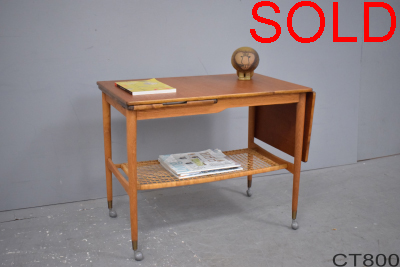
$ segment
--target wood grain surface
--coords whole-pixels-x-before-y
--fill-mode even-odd
[[[297,104],[284,104],[282,105],[269,105],[256,107],[255,124],[255,137],[260,140],[294,157],[295,145],[296,107]],[[314,109],[316,93],[314,92],[308,92],[306,95],[306,104],[304,128],[303,138],[302,161],[307,162],[308,158],[311,135]]]
[[[237,98],[250,96],[254,96],[278,94],[286,94],[308,92],[312,92],[311,88],[284,81],[255,73],[251,81],[239,81],[236,74],[223,74],[221,75],[191,76],[186,77],[158,78],[156,79],[177,89],[177,93],[170,93],[143,95],[134,96],[114,86],[116,81],[101,81],[97,82],[99,89],[119,103],[124,109],[134,109],[134,105],[143,105],[174,102],[202,100],[232,98]]]

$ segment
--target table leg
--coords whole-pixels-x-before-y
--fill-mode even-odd
[[[301,166],[301,161],[303,141],[304,127],[305,112],[305,108],[306,94],[301,92],[299,102],[297,103],[296,114],[295,142],[294,161],[293,187],[292,208],[292,227],[295,231],[299,226],[296,220],[297,214],[298,201],[299,191],[300,178]]]
[[[255,146],[254,142],[255,122],[255,117],[256,107],[254,106],[250,106],[249,108],[248,127],[248,148],[254,148]],[[247,178],[248,185],[247,196],[251,197],[252,193],[250,189],[252,185],[252,175],[248,175]]]
[[[143,256],[141,252],[138,251],[138,227],[137,204],[137,115],[136,111],[127,111],[126,116],[127,155],[128,162],[128,166],[129,192],[128,191],[130,206],[131,232],[132,243],[132,247],[134,251],[135,260],[142,260]]]
[[[105,158],[105,165],[106,177],[107,197],[109,213],[109,216],[114,218],[117,217],[117,213],[112,209],[112,201],[113,197],[112,190],[112,173],[110,169],[109,171],[108,164],[108,159],[112,158],[111,135],[111,113],[110,104],[106,100],[106,95],[102,92],[102,99],[103,121],[104,144]]]

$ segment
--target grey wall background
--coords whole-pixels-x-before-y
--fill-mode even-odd
[[[359,159],[363,159],[400,153],[399,84],[399,31],[386,43],[363,43],[363,1],[339,1],[339,36],[358,36],[358,43],[332,43],[332,1],[314,0],[323,9],[326,20],[325,30],[321,38],[310,44],[297,43],[289,34],[286,25],[287,13],[297,1],[276,1],[281,11],[279,15],[266,7],[259,9],[259,15],[277,21],[282,27],[281,37],[273,44],[260,44],[251,37],[249,29],[254,28],[260,36],[269,37],[275,33],[275,28],[256,22],[250,13],[256,1],[66,1],[56,0],[22,1],[0,0],[0,210],[6,210],[104,197],[106,193],[104,172],[101,97],[95,81],[105,80],[234,73],[229,60],[233,51],[240,46],[250,46],[258,51],[261,61],[256,72],[311,87],[317,92],[317,97],[309,162],[303,165],[303,170],[354,163]],[[247,108],[236,108],[216,114],[144,121],[138,122],[138,160],[155,159],[159,154],[198,150],[215,147],[225,150],[245,147],[247,143]],[[296,12],[293,20],[295,30],[301,37],[313,36],[319,26],[319,17],[313,9],[304,6]],[[113,111],[112,130],[113,157],[115,162],[126,161],[125,121],[122,115]],[[390,17],[386,11],[371,9],[371,33],[382,37],[389,29]],[[116,195],[125,193],[117,181],[113,190]],[[398,1],[387,1],[399,14],[400,6]]]
[[[400,152],[400,105],[398,101],[400,100],[400,49],[399,51],[400,35],[396,32],[389,42],[379,43],[364,43],[362,47],[361,70],[360,91],[359,122],[358,159],[360,160],[396,154]],[[371,24],[371,36],[383,36],[378,33],[386,34],[390,26],[390,18],[387,11],[381,8],[371,9],[371,21],[378,22]],[[392,6],[396,13],[398,19],[399,18],[400,6],[400,1],[395,1],[391,2],[385,1]],[[397,19],[397,32],[399,27],[399,20]]]

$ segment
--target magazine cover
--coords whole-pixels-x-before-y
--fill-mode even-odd
[[[196,152],[184,153],[164,155],[160,155],[158,161],[173,172],[178,175],[183,174],[198,173],[204,171],[217,170],[238,167],[241,165],[228,158],[223,154],[221,150],[217,149],[213,150],[209,149],[204,151]]]
[[[217,174],[223,173],[236,171],[243,170],[243,168],[241,167],[236,167],[224,169],[219,169],[206,171],[194,172],[195,173],[182,174],[178,175],[165,165],[165,163],[161,162],[159,163],[168,171],[173,175],[178,178],[181,179],[196,177],[208,175]]]

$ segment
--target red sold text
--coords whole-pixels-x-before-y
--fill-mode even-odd
[[[323,10],[315,3],[311,1],[302,1],[295,4],[290,10],[287,17],[287,25],[290,35],[297,41],[301,43],[309,43],[314,42],[321,37],[325,28],[325,18]],[[396,17],[395,12],[389,4],[382,2],[364,2],[364,42],[381,42],[388,41],[394,34],[396,27]],[[313,8],[318,13],[320,20],[320,25],[318,31],[314,36],[307,38],[301,37],[294,31],[293,24],[293,16],[297,9],[306,6]],[[389,31],[386,35],[379,37],[371,37],[369,31],[369,11],[371,7],[378,7],[386,9],[388,11],[391,18],[391,23]],[[255,40],[262,43],[271,43],[276,41],[280,37],[282,29],[280,25],[275,21],[259,16],[257,12],[260,7],[268,6],[272,8],[275,13],[280,13],[280,9],[274,2],[268,1],[260,1],[254,5],[252,12],[253,18],[257,21],[275,27],[276,32],[274,36],[266,38],[259,36],[254,29],[250,29],[250,33]],[[333,2],[333,42],[357,42],[357,37],[347,37],[339,36],[338,31],[338,2]]]

